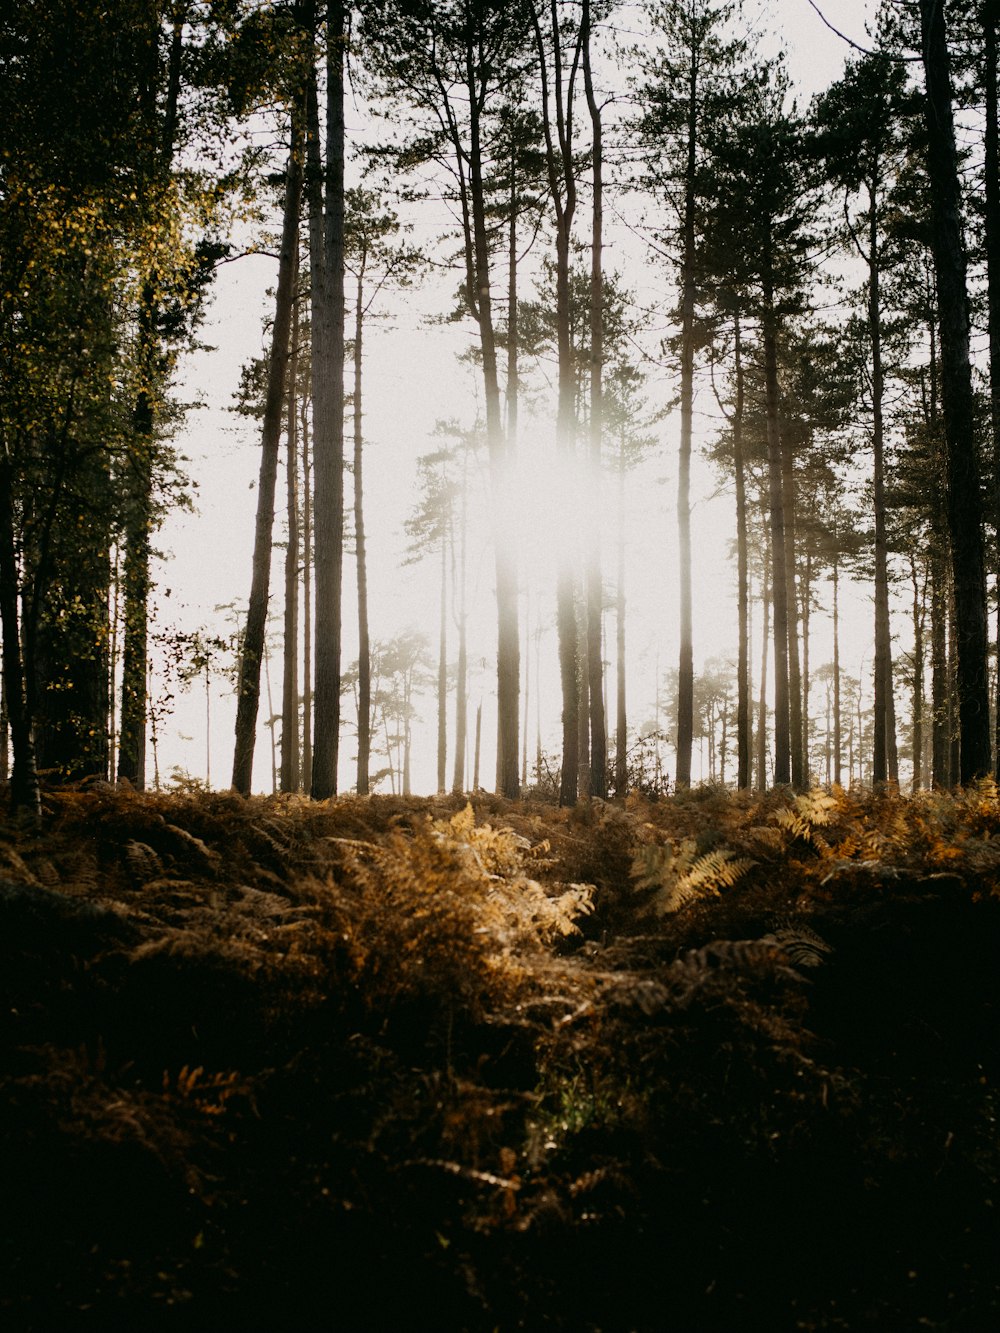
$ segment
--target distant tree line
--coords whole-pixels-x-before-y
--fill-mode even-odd
[[[625,794],[642,730],[629,721],[625,498],[632,468],[661,446],[650,391],[669,395],[678,427],[676,513],[677,669],[662,672],[676,787],[693,782],[699,745],[707,746],[708,776],[740,787],[846,781],[899,782],[901,749],[914,786],[968,783],[1000,766],[1000,555],[1000,182],[996,0],[887,4],[836,82],[800,110],[781,57],[763,60],[729,0],[648,0],[643,41],[619,31],[613,0],[281,0],[56,1],[6,10],[0,20],[0,623],[3,642],[3,731],[14,807],[38,809],[38,773],[145,783],[155,536],[169,507],[187,502],[187,483],[171,443],[181,414],[172,392],[177,356],[194,341],[216,266],[231,254],[235,218],[281,212],[269,354],[245,373],[238,406],[260,425],[261,456],[250,592],[239,628],[233,788],[250,792],[272,595],[277,499],[284,495],[283,660],[274,784],[322,799],[337,793],[345,724],[357,740],[353,788],[408,790],[415,692],[437,696],[437,788],[479,785],[481,712],[472,738],[469,639],[470,504],[487,509],[495,612],[496,790],[512,799],[542,776],[541,719],[529,763],[530,702],[541,634],[513,535],[521,434],[527,410],[549,414],[564,477],[575,479],[575,529],[552,533],[551,566],[561,697],[558,799]],[[367,568],[365,357],[370,324],[394,290],[422,281],[428,265],[406,229],[412,199],[441,199],[453,224],[446,244],[457,268],[456,316],[474,328],[481,420],[447,422],[419,466],[407,558],[437,561],[441,603],[431,664],[424,635],[373,638]],[[698,393],[717,406],[709,453],[734,502],[735,623],[731,658],[697,670],[691,475]],[[622,213],[645,220],[649,259],[676,294],[653,334],[629,276],[607,265],[607,199]],[[840,663],[840,593],[847,578],[871,585],[871,690]],[[393,128],[378,142],[349,142],[344,113],[346,83]],[[355,575],[357,660],[342,662],[345,571]],[[833,661],[815,664],[813,620],[820,611],[833,617]],[[250,119],[273,126],[283,155],[242,145]],[[347,187],[352,161],[365,163],[365,188]],[[982,333],[987,354],[974,363],[971,338]]]

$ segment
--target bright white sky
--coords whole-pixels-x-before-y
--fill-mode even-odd
[[[228,412],[243,363],[264,351],[263,328],[275,263],[258,255],[221,268],[203,340],[214,349],[191,357],[184,368],[183,395],[204,405],[190,414],[180,445],[198,487],[195,515],[172,515],[159,538],[166,557],[159,572],[159,623],[189,630],[220,623],[216,607],[247,600],[260,442],[255,426]],[[457,279],[413,293],[368,335],[366,366],[367,513],[372,635],[385,638],[416,624],[436,643],[437,589],[435,562],[401,570],[404,520],[413,504],[416,458],[431,448],[434,422],[449,417],[471,426],[477,410],[475,374],[456,359],[473,338],[472,326],[430,325],[427,320],[448,307]],[[633,491],[629,520],[630,720],[636,724],[653,717],[656,673],[677,665],[674,491],[676,484],[677,421],[669,419],[659,428],[663,443]],[[718,483],[705,467],[695,467],[695,664],[718,654],[735,654],[734,572],[725,554],[734,529],[731,498],[708,499]],[[744,14],[763,47],[781,41],[803,101],[838,77],[849,48],[824,25],[807,0],[780,0],[770,8],[747,1]],[[174,716],[159,735],[159,770],[165,782],[175,765],[203,779],[210,749],[212,786],[227,787],[231,770],[235,705],[227,684],[212,687],[210,744],[206,744],[205,697],[200,687],[178,696]],[[486,661],[472,687],[471,706],[484,697],[482,784],[491,786],[495,713],[492,699],[495,623],[489,558],[479,560],[478,615],[471,631],[470,662]],[[522,502],[526,518],[522,567],[534,571],[535,598],[551,598],[555,570],[544,536],[560,490],[540,478]],[[628,236],[611,237],[610,260],[625,269],[625,283],[647,307],[669,299],[669,277],[646,263]],[[556,749],[559,711],[553,633],[542,643],[543,732],[546,746]],[[434,783],[433,699],[427,698],[415,748],[414,790],[431,791]],[[857,597],[843,666],[854,675],[868,673],[868,602]],[[862,44],[872,5],[863,0],[826,0],[821,6],[833,24]],[[356,656],[352,560],[345,567],[345,665]],[[260,729],[253,786],[270,790],[270,742]],[[413,239],[430,244],[446,229],[442,215],[418,217]],[[348,791],[353,782],[353,728],[342,735],[341,788]],[[825,617],[815,617],[813,664],[830,658]],[[538,441],[522,440],[522,453],[543,452],[551,440],[551,425],[543,421]],[[275,552],[272,606],[280,616],[282,553]],[[271,664],[275,709],[280,708],[280,662]],[[672,392],[672,384],[652,383],[652,398]],[[530,749],[533,753],[535,703],[531,703]],[[705,389],[700,405],[706,414],[713,406]],[[261,718],[269,712],[262,686]],[[766,27],[776,28],[781,38],[767,38]]]

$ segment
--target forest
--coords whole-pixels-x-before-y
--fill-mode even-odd
[[[989,1332],[1000,1326],[1000,243],[999,0],[890,0],[857,8],[800,0],[839,54],[832,74],[780,38],[797,5],[715,0],[29,0],[0,8],[0,986],[0,1318],[9,1330],[562,1330],[566,1333],[796,1333],[812,1330]],[[209,615],[191,615],[182,583],[204,529],[233,546],[241,571]],[[202,769],[174,760],[175,713],[205,746]],[[236,297],[262,274],[259,324]],[[211,379],[226,427],[189,386]],[[228,346],[254,347],[222,384]]]
[[[705,780],[762,792],[776,784],[900,782],[915,791],[983,778],[995,770],[997,561],[1000,320],[994,31],[982,6],[887,5],[871,18],[867,45],[843,43],[843,75],[804,102],[779,47],[767,57],[763,19],[726,4],[411,4],[344,7],[237,4],[124,5],[114,11],[71,3],[4,19],[1,572],[5,718],[1,758],[16,806],[37,808],[37,773],[161,785],[157,745],[178,695],[227,680],[233,789],[311,793],[495,790],[575,799],[678,789]],[[275,265],[261,353],[245,363],[229,402],[259,460],[252,511],[239,508],[247,567],[213,620],[195,624],[171,613],[169,522],[224,524],[238,497],[199,515],[196,473],[183,452],[200,415],[179,389],[221,276],[263,254]],[[434,306],[421,338],[440,336],[449,413],[421,439],[372,439],[369,426],[389,393],[372,360],[406,356],[404,335],[382,325],[417,301]],[[401,533],[383,522],[389,473],[410,498]],[[388,570],[411,591],[408,620],[385,597]],[[396,433],[409,407],[389,401]]]

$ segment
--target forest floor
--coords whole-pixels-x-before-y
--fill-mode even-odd
[[[565,1330],[569,1333],[781,1333],[785,1330],[995,1330],[1000,1328],[1000,803],[992,785],[960,796],[778,793],[759,801],[704,789],[680,798],[558,808],[493,800],[242,800],[231,795],[143,796],[95,788],[48,791],[41,829],[0,823],[0,1190],[0,1322],[5,1330],[375,1330]]]

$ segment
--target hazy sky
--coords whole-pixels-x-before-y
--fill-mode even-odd
[[[181,442],[198,489],[195,514],[171,516],[159,540],[167,556],[160,571],[159,622],[190,630],[219,621],[213,608],[235,601],[244,604],[248,593],[260,437],[255,427],[228,412],[243,362],[262,353],[268,287],[274,280],[274,262],[259,255],[222,267],[203,339],[215,349],[192,357],[185,366],[182,393],[205,404],[190,414]],[[473,326],[431,325],[428,320],[449,307],[457,277],[408,295],[368,336],[366,364],[367,515],[371,569],[372,635],[385,638],[409,625],[422,625],[435,640],[437,613],[436,573],[432,567],[400,569],[403,521],[414,501],[415,459],[432,447],[434,423],[448,417],[470,426],[477,411],[475,375],[456,358],[473,341]],[[677,651],[674,513],[676,422],[669,419],[661,428],[662,446],[644,474],[630,511],[631,722],[652,716],[653,675],[674,665]],[[695,647],[696,661],[735,650],[733,577],[724,551],[733,529],[731,499],[707,500],[717,483],[704,467],[695,467]],[[839,75],[849,48],[827,28],[807,0],[784,0],[773,7],[745,5],[746,22],[762,48],[784,45],[793,79],[804,101]],[[167,778],[174,764],[204,777],[206,749],[204,696],[198,688],[178,697],[175,716],[160,735],[160,776]],[[609,239],[609,257],[643,306],[669,302],[671,276],[646,263],[621,227]],[[537,541],[565,489],[546,479],[543,469],[524,505],[528,520],[522,561],[544,587],[548,554]],[[226,685],[213,690],[211,752],[213,786],[227,786],[231,770],[234,703]],[[871,7],[862,0],[827,0],[819,6],[834,25],[862,44]],[[492,655],[495,632],[488,559],[479,565],[478,627],[472,655]],[[496,672],[490,664],[475,687],[484,691],[484,781],[489,786],[493,761],[490,685]],[[428,791],[433,784],[434,743],[429,726],[416,752],[415,788]],[[559,708],[553,662],[543,670],[547,741],[554,743]],[[355,653],[352,560],[345,565],[345,664]],[[447,227],[443,214],[415,216],[414,240],[431,244]],[[270,753],[261,732],[255,768],[255,789],[270,789]],[[352,785],[353,733],[342,738],[341,785]],[[867,609],[860,601],[855,648],[859,657],[867,642]],[[275,553],[272,605],[280,614],[281,552]],[[280,706],[280,663],[273,663],[274,706]],[[548,440],[539,440],[539,455],[550,445],[551,426],[539,423]],[[672,383],[660,382],[653,396],[672,392]],[[814,663],[825,661],[827,650],[816,644]],[[848,656],[844,666],[857,674],[861,664]],[[532,453],[532,440],[524,440],[521,454]],[[262,687],[261,718],[268,711]],[[433,702],[423,709],[430,724]],[[554,657],[554,635],[546,653]]]

